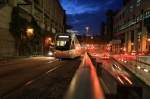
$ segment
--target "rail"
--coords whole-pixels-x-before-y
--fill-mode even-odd
[[[79,68],[76,73],[72,80],[68,90],[64,99],[105,99],[104,96],[102,88],[100,85],[96,72],[96,71],[93,64],[92,63],[88,55],[87,54],[86,52],[85,55],[84,54],[83,59],[79,67]]]

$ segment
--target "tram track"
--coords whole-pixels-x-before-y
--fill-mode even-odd
[[[56,65],[54,66],[50,69],[43,72],[37,75],[31,79],[30,80],[26,80],[26,81],[22,83],[7,91],[0,95],[0,98],[5,99],[10,99],[6,97],[9,97],[10,94],[12,94],[18,90],[28,86],[37,81],[44,76],[45,76],[54,71],[63,65]],[[42,66],[43,66],[43,65],[42,64]]]
[[[17,68],[8,67],[8,66],[0,69],[3,71],[1,72],[0,73],[0,78],[3,78],[8,76],[12,74],[18,73],[24,71],[28,66],[29,70],[30,68],[39,67],[40,67],[47,64],[49,64],[45,61],[44,65],[43,63],[44,62],[37,62],[36,64],[37,64],[39,65],[35,65],[34,61],[33,63],[31,60],[31,63],[26,64],[22,64],[24,65],[20,64],[22,63],[18,64],[14,64],[17,65],[22,65],[22,66],[18,66]],[[2,69],[6,69],[4,68],[8,68],[6,72],[3,70]],[[29,66],[29,64],[30,64],[30,65]]]
[[[71,70],[71,68],[73,68],[77,67],[78,64],[79,66],[79,62],[73,62],[73,63],[69,61],[59,61],[59,64],[54,65],[53,67],[48,70],[45,71],[35,77],[34,78],[27,81],[21,84],[20,84],[12,89],[8,91],[1,95],[1,98],[4,99],[17,99],[15,98],[20,99],[46,99],[42,97],[48,97],[49,95],[49,93],[53,88],[60,86],[62,82],[63,83],[62,85],[63,87],[65,83],[66,85],[66,80],[68,83],[68,79],[66,77],[68,74],[68,72],[70,72],[69,75],[71,72],[71,76],[73,74]],[[67,70],[64,68],[70,68],[70,70],[65,71],[63,70]],[[60,85],[57,86],[57,84],[60,84]],[[64,72],[66,72],[65,75],[64,74]],[[73,70],[76,71],[76,69]],[[60,75],[62,75],[63,73],[63,76]],[[69,79],[71,80],[70,77]],[[34,96],[29,96],[32,95]],[[58,74],[59,73],[61,74]],[[67,72],[67,75],[66,74]],[[34,89],[35,88],[37,89]]]

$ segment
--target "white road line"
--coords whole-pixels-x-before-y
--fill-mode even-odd
[[[42,75],[37,78],[34,79],[29,81],[25,84],[25,86],[29,85],[34,82],[39,78],[42,76],[46,75],[54,71],[58,68],[62,66],[57,66],[53,68],[46,72]]]
[[[62,66],[58,66],[56,67],[55,67],[52,69],[46,72],[46,74],[47,74],[54,71],[58,68]]]
[[[106,85],[103,80],[99,78],[99,80],[103,87],[105,91],[108,91],[106,92],[110,93],[110,91],[108,87]]]
[[[47,62],[49,63],[52,63],[58,60],[56,59],[51,61]]]

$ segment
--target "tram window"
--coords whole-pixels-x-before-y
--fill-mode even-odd
[[[70,48],[70,43],[72,42],[68,41],[62,41],[64,40],[60,41],[57,41],[56,44],[56,49],[59,50],[69,50]]]
[[[65,46],[66,45],[66,41],[57,41],[57,46]]]

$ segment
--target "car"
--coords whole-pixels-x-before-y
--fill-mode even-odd
[[[138,54],[137,53],[136,51],[132,51],[131,54],[132,55],[134,56]]]
[[[109,59],[110,57],[110,55],[109,54],[105,54],[100,58],[105,59]]]

